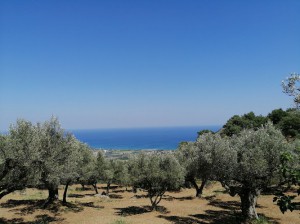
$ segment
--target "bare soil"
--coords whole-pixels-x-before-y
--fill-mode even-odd
[[[159,205],[158,211],[150,211],[150,201],[146,196],[146,192],[139,191],[135,194],[123,188],[115,186],[112,190],[109,198],[104,196],[96,195],[92,188],[82,191],[80,185],[72,185],[68,193],[67,204],[63,205],[59,202],[46,209],[41,208],[47,196],[47,190],[27,189],[21,192],[16,192],[5,197],[0,202],[0,223],[11,224],[19,224],[24,223],[28,224],[49,223],[74,224],[78,223],[83,224],[168,224],[172,223],[181,224],[196,224],[200,223],[227,224],[232,224],[239,223],[240,206],[239,197],[232,197],[225,193],[222,187],[218,184],[214,184],[206,188],[202,198],[195,198],[195,189],[184,189],[179,192],[167,192]],[[296,210],[292,212],[281,213],[279,209],[272,201],[274,195],[261,195],[258,200],[257,210],[260,216],[264,216],[270,223],[285,224],[300,224],[300,210]],[[99,185],[99,192],[104,191],[104,185]],[[63,193],[63,187],[60,188],[60,197]]]

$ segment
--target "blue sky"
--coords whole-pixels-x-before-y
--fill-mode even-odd
[[[186,1],[164,0],[134,1],[130,0],[108,1],[0,1],[0,130],[7,130],[10,124],[15,122],[17,118],[24,118],[34,122],[48,120],[52,114],[58,116],[64,128],[70,129],[160,126],[223,125],[233,114],[243,114],[251,111],[265,115],[273,109],[292,107],[292,99],[282,93],[280,82],[292,72],[300,72],[300,21],[299,17],[300,1],[296,0],[280,1],[271,0],[257,1],[222,1],[208,0]]]

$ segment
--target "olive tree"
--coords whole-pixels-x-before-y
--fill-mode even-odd
[[[46,206],[54,201],[58,200],[58,187],[62,182],[63,179],[68,179],[67,177],[73,174],[73,167],[71,170],[69,169],[72,163],[76,163],[75,157],[77,157],[72,154],[76,151],[76,144],[73,144],[74,140],[71,136],[65,133],[61,127],[57,118],[53,117],[48,121],[37,125],[39,142],[38,147],[38,153],[40,165],[40,180],[43,185],[47,188],[49,193],[48,198],[44,206]]]
[[[78,141],[75,137],[71,135],[67,135],[67,146],[69,149],[68,159],[64,161],[66,162],[62,168],[62,171],[60,179],[61,184],[65,185],[64,189],[63,198],[63,203],[66,203],[67,193],[69,185],[73,184],[74,183],[78,180],[80,173],[81,168],[79,165],[82,159],[81,147],[82,143]]]
[[[176,152],[176,156],[178,160],[182,166],[185,170],[185,184],[187,185],[190,183],[195,188],[196,192],[196,197],[200,197],[202,194],[202,192],[207,180],[203,179],[202,180],[201,170],[199,170],[197,158],[196,154],[196,150],[195,143],[193,142],[181,142],[178,149]],[[198,186],[197,179],[201,179],[201,183],[200,187]]]
[[[282,153],[288,144],[280,131],[276,129],[270,122],[268,124],[260,128],[255,131],[252,129],[242,131],[238,136],[233,136],[230,142],[230,153],[234,152],[236,154],[227,162],[232,166],[229,175],[227,170],[223,171],[224,178],[221,171],[218,176],[223,185],[228,189],[231,196],[238,194],[241,200],[241,206],[242,214],[245,219],[249,219],[258,218],[255,207],[256,205],[257,199],[261,192],[273,183],[273,184],[279,181],[280,171],[280,158]]]
[[[102,154],[103,153],[98,153],[97,159],[97,163],[96,168],[98,172],[99,179],[106,183],[106,193],[108,196],[111,184],[118,184],[118,185],[122,184],[126,182],[128,177],[127,172],[127,167],[126,167],[124,162],[120,160],[106,159],[105,158]]]
[[[36,129],[31,122],[26,121],[21,119],[17,120],[16,124],[10,126],[9,133],[6,135],[0,136],[0,199],[6,195],[16,190],[21,190],[25,188],[30,185],[31,186],[35,185],[38,179],[38,175],[36,175],[38,161],[37,160],[37,148]]]
[[[196,196],[201,196],[204,187],[208,180],[219,180],[219,178],[223,178],[229,174],[232,168],[229,161],[235,156],[234,152],[229,150],[229,142],[227,138],[223,139],[219,133],[214,134],[213,132],[204,132],[198,136],[196,142],[185,142],[181,144],[177,153],[179,160],[185,169],[186,170],[185,175],[186,180],[190,181],[196,190]],[[196,184],[196,179],[200,179],[201,183],[200,187]],[[223,170],[227,170],[227,174],[223,174]]]
[[[198,176],[202,179],[202,184],[199,190],[201,194],[204,186],[207,181],[212,180],[219,180],[222,178],[227,178],[231,172],[233,167],[231,166],[230,161],[232,159],[236,156],[234,152],[230,150],[230,146],[229,142],[227,138],[222,138],[219,134],[207,133],[199,136],[194,144],[195,152],[195,164],[194,166],[198,173]],[[224,171],[225,170],[228,172],[224,173]]]
[[[296,109],[300,110],[300,74],[292,73],[287,79],[282,81],[282,84],[283,92],[290,96],[294,97],[293,101],[294,101]]]
[[[148,192],[148,196],[151,202],[152,208],[156,210],[158,205],[166,191],[175,190],[179,190],[184,180],[184,176],[183,169],[174,155],[170,154],[141,154],[136,157],[132,158],[134,166],[134,169],[131,170],[131,174],[134,178],[133,177],[134,183],[132,184],[136,187],[144,189]]]
[[[85,189],[85,185],[91,185],[95,188],[95,193],[98,194],[98,191],[96,183],[97,183],[98,179],[96,168],[96,158],[93,154],[92,150],[90,149],[88,145],[80,143],[80,158],[78,166],[79,171],[78,169],[79,176],[78,181],[82,186],[83,191]]]

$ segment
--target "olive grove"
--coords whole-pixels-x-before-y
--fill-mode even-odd
[[[131,176],[134,177],[133,186],[137,188],[141,188],[147,191],[152,207],[152,209],[156,210],[158,205],[166,191],[179,190],[183,183],[184,179],[184,172],[178,161],[176,159],[174,155],[170,154],[164,154],[160,155],[156,154],[141,154],[136,157],[132,158],[131,163],[134,165],[130,172]]]

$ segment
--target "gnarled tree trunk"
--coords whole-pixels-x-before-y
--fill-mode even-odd
[[[48,197],[43,207],[45,208],[46,207],[50,204],[51,204],[56,201],[58,200],[58,195],[59,197],[58,190],[58,186],[49,186],[48,189]]]
[[[203,190],[207,182],[207,180],[205,179],[202,180],[200,187],[198,187],[198,186],[195,179],[193,178],[189,180],[194,187],[196,191],[196,197],[201,197],[201,196],[203,192]]]
[[[244,188],[243,187],[239,193],[239,195],[241,199],[241,205],[242,215],[245,220],[258,219],[258,217],[255,206],[256,208],[257,199],[260,194],[260,190],[256,189]]]
[[[160,202],[164,194],[164,192],[159,192],[161,193],[154,194],[148,193],[148,197],[150,198],[151,205],[151,209],[153,210],[157,210],[158,208],[158,206],[157,206]]]

